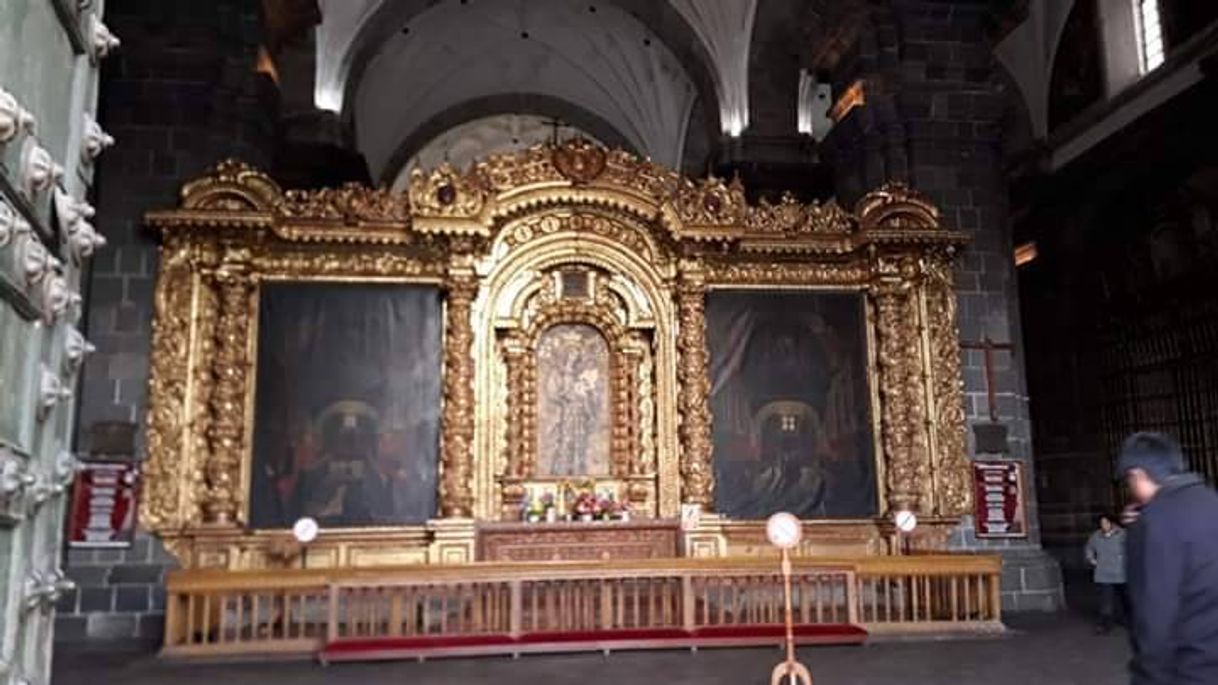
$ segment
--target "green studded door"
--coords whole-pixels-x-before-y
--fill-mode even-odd
[[[63,520],[76,463],[72,450],[74,395],[81,366],[92,348],[78,329],[83,316],[80,286],[90,255],[104,245],[88,202],[94,159],[114,141],[95,122],[99,62],[119,46],[101,20],[102,0],[3,0],[0,4],[0,685],[42,685],[50,682],[53,606],[60,595],[72,587],[62,573]]]

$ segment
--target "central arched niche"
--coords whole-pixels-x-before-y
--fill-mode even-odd
[[[645,223],[623,213],[583,207],[540,208],[504,223],[482,267],[488,274],[481,296],[475,358],[490,360],[479,369],[479,429],[476,439],[489,492],[478,500],[498,504],[477,515],[488,518],[516,519],[529,492],[563,481],[593,480],[625,499],[643,516],[677,516],[681,504],[677,460],[674,314],[664,286],[673,269],[671,258]],[[580,438],[577,423],[589,429]]]
[[[554,324],[542,332],[536,344],[536,415],[537,433],[535,474],[540,477],[573,477],[600,478],[610,476],[611,444],[614,422],[612,403],[614,391],[608,342],[598,327],[587,323],[567,322]]]

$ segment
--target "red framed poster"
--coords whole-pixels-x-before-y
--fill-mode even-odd
[[[134,536],[140,479],[139,464],[134,462],[112,462],[90,461],[80,464],[72,494],[72,506],[69,521],[69,546],[75,548],[113,548],[130,546]]]
[[[1017,461],[974,461],[973,466],[975,489],[975,533],[977,538],[1026,538],[1028,534],[1024,496],[1022,463]]]

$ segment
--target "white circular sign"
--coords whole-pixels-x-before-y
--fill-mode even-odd
[[[766,525],[766,531],[767,537],[772,544],[782,549],[791,549],[798,545],[802,536],[802,527],[799,519],[787,512],[779,512],[769,518]]]
[[[319,532],[319,526],[316,520],[310,517],[303,517],[296,521],[292,529],[295,539],[303,544],[307,544],[313,541],[317,536]]]
[[[894,520],[896,526],[901,532],[906,533],[912,532],[917,527],[917,520],[916,516],[913,512],[906,510],[896,512]]]

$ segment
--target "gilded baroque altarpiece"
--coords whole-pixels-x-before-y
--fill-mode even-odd
[[[706,299],[714,290],[814,290],[859,293],[865,309],[869,398],[875,443],[877,513],[912,508],[928,523],[926,546],[940,546],[948,529],[972,505],[960,377],[952,261],[966,237],[940,226],[937,210],[908,187],[890,183],[864,196],[850,212],[835,204],[747,203],[740,183],[690,179],[629,154],[575,140],[488,159],[462,173],[447,167],[416,173],[404,194],[355,186],[313,191],[282,191],[267,175],[231,160],[183,187],[180,208],[149,213],[147,222],[160,233],[162,258],[155,299],[145,493],[140,518],[187,567],[258,568],[279,565],[296,553],[283,530],[254,530],[249,523],[260,288],[268,282],[431,284],[443,292],[442,397],[436,517],[423,524],[326,530],[309,551],[310,566],[364,566],[471,561],[475,551],[476,521],[515,520],[531,488],[560,476],[551,455],[538,455],[545,424],[609,420],[612,426],[570,450],[594,450],[598,481],[609,481],[639,516],[677,518],[684,504],[700,504],[707,512],[684,540],[686,555],[761,553],[762,522],[726,520],[715,515]],[[557,377],[539,366],[539,345],[559,326],[601,335],[585,355],[552,355],[577,369],[572,398],[603,392],[603,405],[573,404],[552,409],[538,398],[540,378]],[[804,552],[883,553],[886,528],[881,519],[809,522]]]

